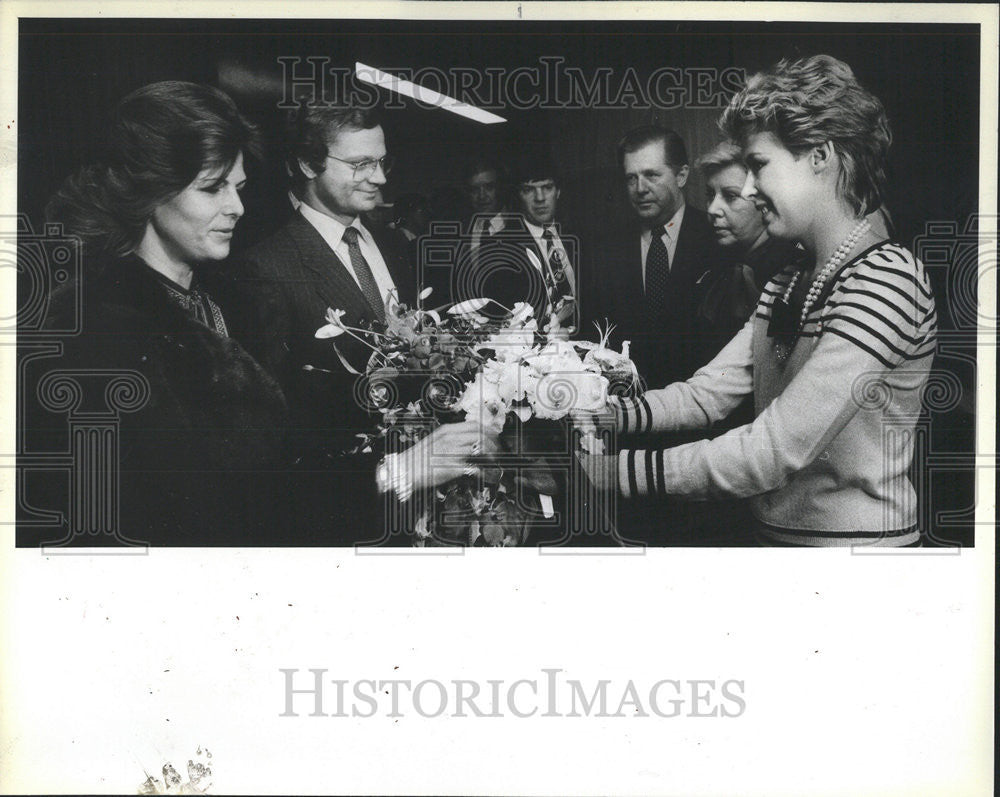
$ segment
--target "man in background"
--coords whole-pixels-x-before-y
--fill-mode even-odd
[[[485,158],[477,158],[469,163],[463,174],[462,185],[471,213],[464,230],[470,237],[471,246],[474,250],[482,243],[483,239],[500,231],[503,227],[503,219],[500,215],[504,208],[500,169],[494,162]]]
[[[559,177],[553,163],[544,156],[522,158],[514,164],[512,172],[516,212],[503,215],[503,227],[484,243],[477,265],[482,273],[483,295],[496,298],[508,307],[519,301],[530,302],[541,327],[548,323],[551,312],[559,313],[561,327],[574,330],[578,325],[579,241],[557,219],[561,190]]]
[[[653,125],[631,129],[617,146],[618,161],[634,217],[628,228],[611,232],[603,239],[594,262],[594,292],[603,315],[617,325],[616,340],[631,339],[633,358],[650,388],[660,388],[671,382],[686,379],[700,366],[695,327],[696,279],[723,260],[705,213],[687,205],[684,190],[690,172],[686,145],[676,132]]]

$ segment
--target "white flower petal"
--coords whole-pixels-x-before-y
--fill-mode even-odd
[[[528,257],[533,266],[541,273],[546,273],[542,266],[538,258],[530,248],[525,250]]]
[[[318,329],[315,334],[316,338],[321,339],[332,338],[344,334],[345,330],[342,326],[332,323],[324,326]]]
[[[476,312],[486,306],[492,300],[483,298],[476,298],[467,300],[453,305],[447,312],[452,315],[464,315]]]
[[[511,409],[523,423],[527,421],[532,417],[532,409],[528,406],[518,406]]]

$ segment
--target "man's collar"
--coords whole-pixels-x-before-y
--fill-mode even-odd
[[[322,213],[304,202],[299,206],[299,211],[318,231],[325,232],[329,238],[338,242],[342,240],[344,232],[348,226],[356,228],[361,236],[367,241],[371,241],[371,235],[361,223],[359,217],[355,217],[350,225],[345,225],[340,221],[326,214]]]
[[[682,203],[678,209],[665,225],[666,233],[670,239],[676,239],[683,221],[686,203]],[[652,228],[643,228],[642,233],[643,238],[652,237]]]
[[[481,234],[492,236],[506,228],[506,222],[511,218],[511,214],[502,211],[494,215],[480,214],[474,214],[471,218],[468,228],[470,232],[478,235]]]
[[[526,227],[531,234],[536,238],[542,238],[545,229],[552,229],[554,234],[558,235],[558,227],[555,222],[553,222],[543,227],[528,220],[525,216],[523,220]]]

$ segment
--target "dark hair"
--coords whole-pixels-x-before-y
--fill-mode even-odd
[[[289,112],[286,121],[286,137],[288,152],[287,162],[294,185],[301,187],[308,179],[299,166],[299,160],[304,161],[316,174],[324,172],[330,146],[341,132],[373,129],[381,124],[380,115],[377,108],[361,106],[340,106],[327,104],[316,107],[301,106]]]
[[[130,252],[139,244],[154,210],[184,189],[205,169],[219,169],[219,181],[224,180],[242,152],[259,158],[260,147],[256,129],[240,114],[230,96],[210,86],[178,81],[164,81],[144,86],[122,99],[114,112],[109,131],[106,157],[99,163],[85,167],[68,179],[50,200],[45,210],[48,220],[63,223],[66,231],[103,250],[120,255]]]
[[[497,179],[498,183],[502,183],[503,174],[502,170],[498,163],[486,156],[478,156],[465,163],[461,173],[461,182],[462,186],[466,186],[471,178],[478,174],[486,172],[493,172]]]
[[[618,143],[616,149],[618,163],[620,167],[624,165],[624,155],[633,153],[649,144],[659,142],[663,145],[665,163],[675,171],[688,164],[688,156],[684,141],[675,131],[658,125],[647,125],[632,129],[626,133]]]
[[[750,135],[760,132],[772,132],[790,152],[798,154],[830,141],[839,158],[838,192],[859,216],[868,214],[883,205],[886,159],[892,136],[887,117],[881,101],[860,85],[848,65],[828,55],[818,55],[794,61],[783,60],[770,69],[752,76],[745,87],[735,95],[718,123],[727,135],[744,145]]]
[[[512,170],[512,184],[515,188],[524,183],[551,179],[558,185],[560,181],[558,172],[554,164],[549,158],[542,156],[520,158],[516,161]]]

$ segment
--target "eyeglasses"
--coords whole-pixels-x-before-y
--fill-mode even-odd
[[[388,154],[378,159],[367,159],[359,161],[349,161],[339,158],[328,153],[327,157],[338,161],[352,167],[354,180],[360,182],[368,179],[373,176],[378,168],[381,167],[383,174],[388,176],[394,164],[394,157]]]

